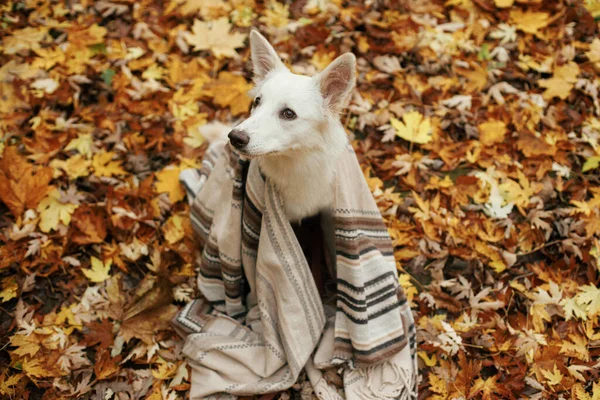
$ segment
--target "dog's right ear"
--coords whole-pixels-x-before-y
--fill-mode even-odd
[[[250,38],[251,56],[253,65],[254,81],[257,83],[261,81],[272,71],[282,68],[286,68],[282,62],[274,49],[264,36],[262,36],[257,30],[252,30],[250,34]]]

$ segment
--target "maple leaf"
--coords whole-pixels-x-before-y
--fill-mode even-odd
[[[90,156],[92,153],[92,144],[93,146],[92,138],[92,134],[78,134],[77,138],[70,141],[68,145],[66,146],[65,151],[73,150],[77,150],[81,155]]]
[[[542,12],[527,11],[523,11],[519,8],[511,10],[510,15],[511,22],[516,25],[516,27],[524,32],[533,34],[537,35],[539,30],[546,27],[550,22],[550,17],[548,13]]]
[[[170,166],[156,173],[157,182],[155,184],[156,193],[168,193],[171,203],[174,204],[185,197],[185,191],[183,190],[179,181],[180,168],[176,166]]]
[[[425,144],[430,142],[433,140],[431,123],[429,119],[425,117],[417,111],[413,111],[406,113],[402,116],[403,122],[400,121],[395,118],[390,118],[390,123],[396,130],[396,135],[401,138],[410,142],[421,144]]]
[[[107,235],[107,230],[105,217],[104,213],[99,212],[86,205],[85,206],[79,207],[72,216],[71,229],[71,234],[70,238],[73,243],[80,244],[102,243]]]
[[[543,94],[544,99],[548,100],[554,97],[558,97],[561,99],[566,99],[577,81],[577,76],[580,72],[579,66],[572,61],[562,66],[554,68],[554,74],[553,78],[547,79],[542,79],[538,81],[539,86],[547,89]]]
[[[594,286],[590,284],[591,285],[584,285],[579,288],[580,292],[575,297],[577,304],[585,308],[589,318],[594,318],[600,315],[600,290]]]
[[[44,377],[51,376],[52,372],[46,367],[40,364],[40,360],[33,359],[29,360],[30,359],[25,359],[22,365],[22,369],[25,374],[30,377],[37,377],[39,378]]]
[[[233,116],[248,112],[252,100],[247,93],[254,86],[247,82],[243,76],[237,75],[225,71],[218,74],[218,79],[208,83],[204,87],[206,96],[212,97],[215,104],[222,107],[230,107]]]
[[[481,143],[486,146],[492,145],[496,143],[500,143],[504,141],[504,138],[507,132],[506,124],[502,121],[494,120],[490,120],[478,125],[478,129]]]
[[[469,391],[469,398],[472,398],[481,393],[482,399],[486,400],[490,400],[500,398],[496,395],[507,396],[501,398],[507,398],[511,393],[508,389],[498,384],[499,375],[493,375],[495,376],[485,379],[479,378],[475,381],[473,385]]]
[[[213,21],[205,22],[196,19],[192,27],[192,33],[186,31],[184,37],[187,43],[194,46],[194,50],[211,50],[215,57],[220,59],[226,57],[237,57],[236,49],[244,46],[246,35],[238,32],[231,33],[231,25],[226,17],[224,17]]]
[[[587,320],[587,316],[586,307],[582,307],[576,300],[575,298],[570,298],[566,299],[563,299],[560,304],[564,307],[565,319],[568,321],[573,318],[577,318],[583,320],[583,321]]]
[[[54,168],[55,172],[55,176],[60,176],[61,173],[60,170],[64,171],[72,181],[81,177],[85,177],[89,175],[92,164],[91,160],[86,159],[83,155],[77,154],[65,160],[53,159],[50,163],[50,167]]]
[[[16,277],[9,276],[2,279],[0,290],[0,302],[5,302],[17,297],[19,286],[15,278]]]
[[[91,257],[91,269],[82,269],[82,271],[87,278],[91,281],[97,283],[103,282],[110,277],[109,273],[112,262],[112,260],[108,260],[108,261],[104,263],[100,260],[95,257]]]
[[[561,382],[564,377],[564,376],[557,367],[555,364],[554,367],[552,371],[547,370],[543,369],[540,370],[543,376],[547,379],[547,383],[551,386],[555,386],[561,383]]]
[[[163,229],[165,239],[170,245],[174,244],[183,239],[185,233],[183,225],[184,219],[179,215],[172,215],[168,220]]]
[[[41,200],[36,210],[40,213],[40,219],[39,226],[41,231],[46,233],[52,230],[57,230],[60,222],[67,227],[70,224],[71,216],[78,206],[74,204],[64,204],[60,201],[61,195],[58,189],[54,189],[48,196]]]
[[[116,154],[112,152],[107,152],[103,151],[94,155],[92,162],[92,166],[94,170],[94,174],[97,176],[104,176],[109,177],[117,175],[123,175],[127,173],[121,166],[121,161],[112,161]]]
[[[24,210],[34,208],[38,205],[40,201],[53,187],[48,185],[52,178],[52,169],[47,167],[41,168],[35,168],[18,155],[15,147],[9,146],[4,151],[3,157],[0,161],[0,200],[5,203],[15,217],[20,217]]]
[[[595,37],[590,46],[590,50],[585,53],[585,54],[588,58],[594,65],[597,69],[600,69],[600,39]]]
[[[566,341],[561,342],[561,348],[560,353],[565,354],[570,357],[574,357],[586,362],[590,360],[590,356],[588,348],[588,342],[583,337],[576,335],[568,335],[572,342]]]
[[[22,29],[13,31],[11,35],[3,38],[4,53],[9,55],[18,53],[23,50],[36,50],[40,49],[40,43],[49,38],[49,28],[43,27],[29,27]]]

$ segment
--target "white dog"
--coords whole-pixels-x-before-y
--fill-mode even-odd
[[[288,219],[293,222],[312,216],[328,208],[332,204],[334,171],[337,159],[347,144],[347,137],[339,118],[339,113],[348,103],[355,81],[356,60],[353,54],[347,53],[338,57],[322,72],[314,77],[310,77],[293,74],[284,65],[269,42],[258,32],[252,31],[250,35],[251,54],[256,86],[252,92],[254,100],[250,117],[235,127],[228,135],[231,145],[247,158],[256,158],[262,173],[272,181],[282,196],[284,209]]]

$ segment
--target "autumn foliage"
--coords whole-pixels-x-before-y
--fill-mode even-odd
[[[417,327],[421,398],[442,399],[553,398],[600,399],[600,43],[599,34],[600,4],[595,0],[393,0],[377,1],[305,0],[290,2],[242,0],[122,0],[24,1],[8,0],[0,4],[0,398],[184,399],[189,386],[189,369],[180,352],[182,343],[168,322],[185,303],[195,297],[195,249],[184,191],[177,179],[180,170],[198,167],[208,139],[220,121],[230,125],[247,114],[251,100],[246,93],[252,87],[247,36],[252,27],[262,30],[294,72],[313,75],[343,52],[352,51],[358,58],[358,84],[348,111],[341,116],[392,237],[402,284],[414,310]],[[314,398],[302,379],[286,393],[262,396],[266,399]]]

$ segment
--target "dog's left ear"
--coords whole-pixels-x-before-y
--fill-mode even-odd
[[[335,113],[341,112],[348,103],[355,83],[356,57],[351,53],[345,53],[334,60],[326,69],[316,76],[324,101],[324,105],[329,109]]]

